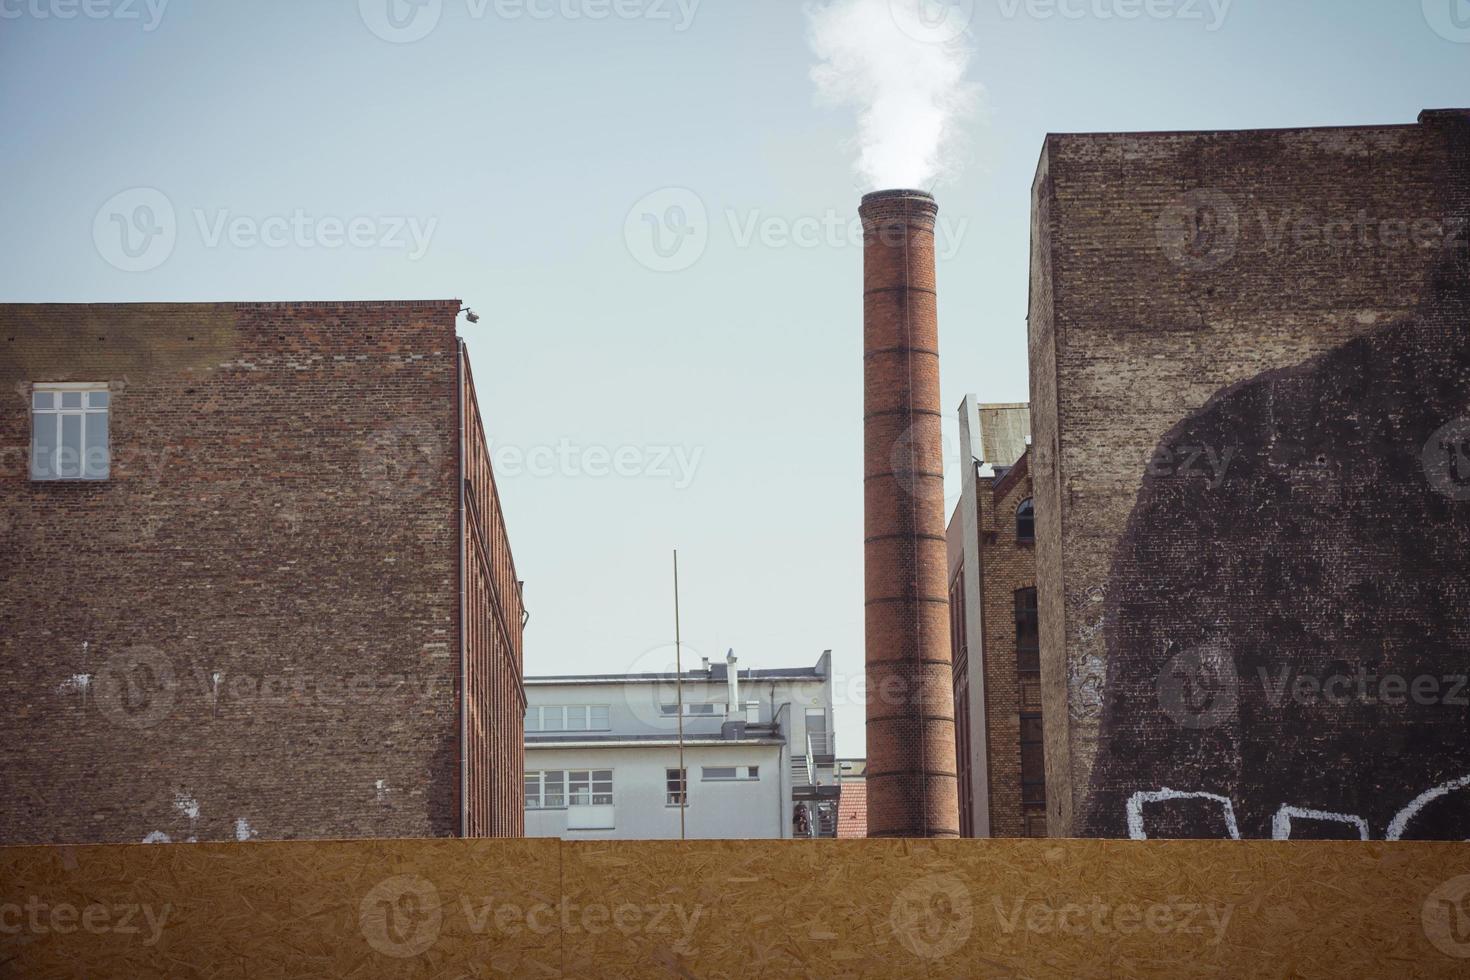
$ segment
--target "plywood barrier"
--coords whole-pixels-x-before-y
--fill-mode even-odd
[[[560,842],[553,840],[380,840],[376,841],[0,848],[0,977],[245,976],[680,976],[1078,977],[1145,976],[1461,977],[1470,975],[1470,845],[1451,843],[1160,841],[840,841]]]

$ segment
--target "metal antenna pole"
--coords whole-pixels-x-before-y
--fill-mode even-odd
[[[687,779],[684,756],[684,740],[682,682],[682,653],[679,604],[678,559],[677,549],[673,551],[674,575],[674,597],[676,628],[676,705],[678,733],[678,758],[680,833],[680,840],[686,839]]]

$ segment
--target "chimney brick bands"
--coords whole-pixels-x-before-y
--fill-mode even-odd
[[[860,210],[864,231],[865,511],[868,837],[958,837],[959,827],[945,539],[934,241],[937,202],[922,191],[894,190],[865,195]]]

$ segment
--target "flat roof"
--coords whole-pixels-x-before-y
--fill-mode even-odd
[[[545,675],[524,677],[524,683],[528,685],[583,684],[604,683],[636,683],[659,680],[724,684],[727,680],[724,664],[720,664],[718,673],[714,670],[715,664],[711,664],[711,671],[696,670],[686,671],[681,675],[670,672],[627,673],[621,674]],[[814,667],[799,668],[737,669],[737,676],[740,681],[771,679],[806,679],[818,681],[825,680],[825,675],[818,673]]]
[[[327,300],[229,300],[106,302],[87,303],[71,302],[0,302],[0,308],[111,309],[136,308],[207,308],[262,309],[316,308],[330,309],[349,308],[371,309],[380,308],[409,308],[463,306],[462,299],[432,299]]]
[[[534,748],[571,746],[602,746],[606,747],[625,746],[677,746],[680,739],[670,734],[635,734],[595,733],[568,737],[562,734],[552,735],[525,735],[525,745],[527,749]],[[769,736],[750,736],[739,738],[724,738],[717,734],[686,735],[683,739],[684,747],[772,745],[777,746],[785,744],[785,739]]]

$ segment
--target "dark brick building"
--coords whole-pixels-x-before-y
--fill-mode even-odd
[[[961,825],[964,836],[1046,837],[1045,775],[1042,738],[1037,599],[1035,576],[1035,520],[1027,440],[1030,430],[1029,410],[1025,404],[978,405],[969,397],[960,408],[961,459],[970,464],[962,479],[962,493],[947,530]]]
[[[463,345],[456,336],[457,301],[424,302],[47,305],[0,305],[0,535],[0,744],[6,791],[0,798],[0,843],[521,834],[522,602]]]
[[[1070,836],[1470,837],[1470,716],[1463,685],[1470,649],[1470,315],[1470,110],[1424,112],[1415,125],[1246,132],[1058,135],[1047,137],[1034,184],[1030,335],[1038,573],[1050,832]]]

